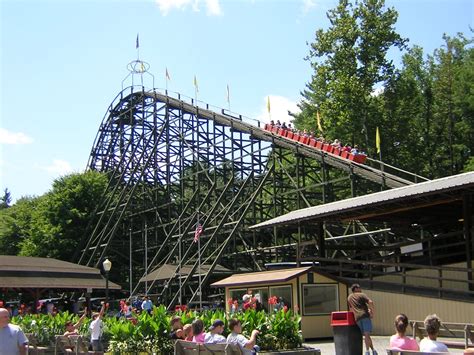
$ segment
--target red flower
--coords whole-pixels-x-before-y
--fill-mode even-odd
[[[268,299],[268,303],[271,305],[273,305],[277,304],[278,300],[276,296],[273,296]]]
[[[227,301],[228,305],[232,305],[234,302],[235,301],[231,298],[230,297]]]
[[[286,313],[288,311],[288,307],[286,305],[283,307],[283,311]]]

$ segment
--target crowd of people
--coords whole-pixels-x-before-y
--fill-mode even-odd
[[[237,345],[240,347],[245,355],[254,354],[260,350],[256,344],[258,332],[258,330],[253,330],[249,339],[242,335],[242,327],[241,322],[237,319],[231,318],[228,323],[229,333],[226,339],[222,334],[225,329],[225,322],[217,318],[208,329],[208,332],[205,332],[203,320],[197,319],[190,324],[183,325],[179,316],[175,316],[171,321],[171,326],[172,330],[170,334],[171,339],[176,340],[184,340],[204,344],[216,344],[225,343]]]
[[[299,136],[301,136],[315,139],[315,140],[323,143],[324,144],[329,144],[333,147],[338,149],[342,152],[347,152],[356,155],[360,154],[365,155],[365,153],[360,150],[358,145],[354,145],[353,147],[349,144],[344,144],[338,139],[331,140],[324,138],[326,137],[320,136],[316,137],[314,131],[308,131],[307,129],[301,130],[294,128],[290,122],[287,126],[286,122],[281,123],[278,119],[275,123],[272,119],[269,125],[270,129],[276,127],[293,133]]]
[[[421,340],[419,344],[416,340],[406,335],[406,331],[409,323],[408,317],[404,314],[400,314],[395,317],[395,324],[396,333],[391,336],[389,346],[390,350],[432,352],[449,353],[448,347],[444,343],[437,340],[441,326],[441,319],[435,314],[428,315],[424,320],[424,324],[427,336]],[[359,284],[354,284],[350,287],[352,292],[348,297],[349,310],[353,312],[358,326],[363,334],[366,351],[364,355],[370,355],[371,350],[373,355],[379,354],[375,349],[370,335],[372,331],[372,321],[375,311],[374,303],[367,295],[363,293]],[[474,353],[474,349],[466,349],[465,354],[470,353]]]
[[[171,326],[170,338],[174,340],[182,340],[205,344],[211,344],[228,343],[238,345],[246,355],[254,354],[260,350],[256,344],[259,331],[254,329],[248,339],[242,335],[242,324],[237,318],[231,318],[228,322],[229,333],[227,337],[222,336],[225,330],[225,322],[217,318],[206,331],[202,319],[196,319],[190,324],[183,324],[180,316],[176,315],[171,321]],[[442,323],[439,317],[435,314],[428,315],[424,320],[424,324],[427,335],[419,343],[414,339],[406,335],[409,320],[405,314],[397,314],[394,322],[396,333],[391,336],[388,348],[393,350],[404,351],[440,352],[445,353],[450,352],[444,343],[437,340]],[[362,333],[366,350],[364,355],[378,355],[371,338],[372,322],[375,312],[374,302],[363,292],[359,284],[353,284],[351,288],[351,293],[348,297],[347,301],[349,309],[354,315],[355,320]],[[0,344],[9,350],[8,354],[26,354],[28,347],[28,340],[20,328],[8,322],[12,315],[11,310],[0,306]],[[88,327],[89,331],[92,350],[98,352],[103,351],[102,340],[103,318],[108,305],[102,301],[100,312],[92,312],[92,319]],[[141,301],[136,300],[132,305],[129,301],[121,300],[120,305],[120,316],[131,319],[134,312],[152,312],[153,304],[146,295]],[[229,300],[231,313],[253,309],[258,310],[261,305],[260,295],[249,291],[241,297],[243,302],[240,307],[237,300]],[[88,311],[86,307],[82,315],[77,322],[66,322],[64,336],[79,336],[78,329],[87,317]],[[287,307],[282,298],[274,296],[269,298],[269,306],[277,310]],[[466,349],[465,354],[474,353],[474,349]]]

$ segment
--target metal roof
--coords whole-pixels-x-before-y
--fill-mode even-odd
[[[0,255],[0,286],[10,288],[46,288],[69,289],[105,289],[105,280],[98,269],[72,263],[51,258],[29,257],[20,256]],[[121,289],[119,285],[109,281],[109,289]]]
[[[301,267],[299,268],[287,269],[266,271],[260,272],[240,274],[236,274],[214,283],[210,286],[216,287],[235,286],[242,285],[261,284],[265,284],[279,282],[284,282],[292,279],[296,277],[309,271],[313,267]]]
[[[140,279],[140,282],[148,282],[158,280],[166,280],[170,279],[174,277],[178,267],[178,265],[174,264],[164,264]],[[220,265],[216,265],[214,269],[213,274],[224,273],[231,273],[230,270]],[[181,277],[187,276],[190,272],[194,266],[183,265],[181,269]],[[207,264],[201,264],[201,275],[206,275],[208,271],[212,265]],[[196,270],[195,275],[199,275],[198,270]]]
[[[439,200],[436,202],[431,201],[431,203],[443,203],[443,201],[452,201],[460,199],[459,191],[474,190],[474,171],[462,174],[456,175],[420,183],[339,201],[297,210],[255,225],[249,228],[254,229],[279,225],[287,225],[308,220],[315,221],[326,221],[332,219],[360,219],[374,215],[380,206],[384,206],[384,213],[389,213],[400,209],[402,202],[405,209],[416,208],[423,204],[427,205],[427,198],[431,197]]]

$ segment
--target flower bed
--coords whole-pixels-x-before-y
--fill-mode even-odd
[[[290,311],[282,310],[268,314],[262,311],[249,310],[228,315],[223,311],[187,312],[179,311],[175,313],[167,312],[164,306],[154,307],[151,315],[145,312],[135,316],[133,320],[122,318],[104,318],[103,341],[108,344],[108,352],[121,354],[128,353],[152,352],[158,354],[169,354],[173,352],[173,343],[169,338],[171,318],[176,315],[180,316],[183,325],[189,323],[198,318],[204,322],[206,330],[217,318],[225,321],[225,331],[223,335],[227,337],[228,331],[227,323],[230,318],[236,318],[241,321],[243,335],[249,337],[252,330],[257,328],[260,332],[256,342],[262,350],[277,351],[297,348],[301,346],[302,340],[300,329],[300,316]],[[66,312],[55,316],[47,315],[29,315],[22,317],[14,317],[11,322],[20,325],[25,333],[32,333],[38,341],[38,345],[47,346],[54,344],[55,335],[63,334],[65,330],[65,324],[67,320],[77,321],[78,317]],[[79,334],[89,337],[90,333],[88,328],[90,321],[84,321],[79,330]]]

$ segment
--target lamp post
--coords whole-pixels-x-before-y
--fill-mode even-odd
[[[105,272],[106,282],[106,291],[105,304],[109,303],[108,302],[108,282],[109,272],[112,266],[112,262],[107,258],[106,259],[103,263],[103,268]]]

